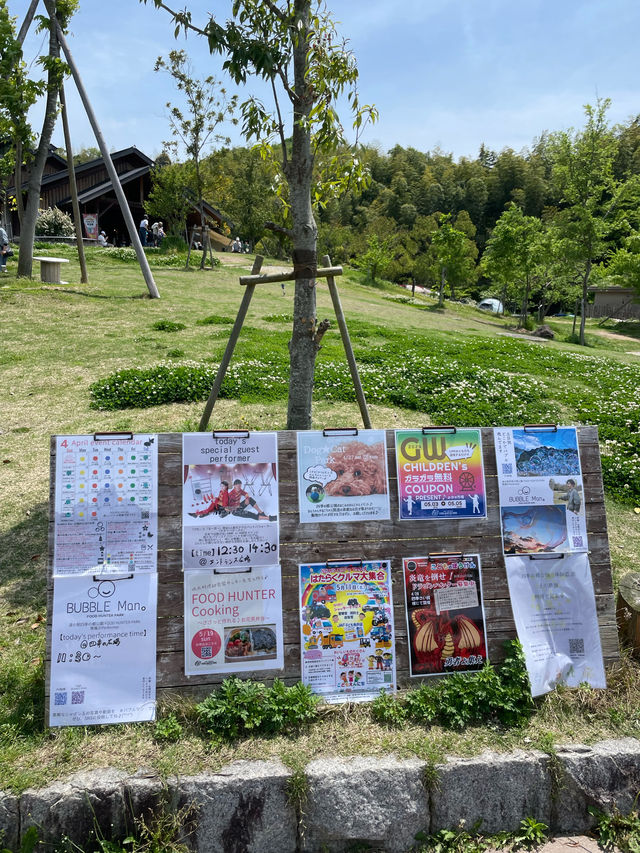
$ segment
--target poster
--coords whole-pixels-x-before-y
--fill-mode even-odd
[[[394,691],[396,686],[396,670],[390,563],[386,560],[373,561],[334,561],[300,566],[300,592],[302,681],[331,703],[372,700],[381,690]]]
[[[157,573],[136,575],[114,576],[69,576],[56,578],[54,586],[51,654],[49,726],[60,726],[108,724],[151,720],[155,719]]]
[[[557,685],[578,686],[583,681],[596,688],[606,688],[606,683],[591,572],[587,554],[566,554],[549,558],[541,556],[510,557],[506,562],[509,590],[518,636],[523,647],[533,696],[538,696],[553,690]]]
[[[298,433],[298,483],[300,522],[352,522],[390,518],[389,494],[386,449],[386,436],[384,430],[355,430],[341,430],[307,431]]]
[[[576,429],[572,427],[525,427],[521,428],[498,428],[494,430],[500,500],[501,521],[504,553],[508,555],[542,552],[562,553],[587,550],[587,539],[583,484],[579,455]]]
[[[98,234],[98,218],[97,214],[88,214],[86,213],[82,215],[87,238],[97,240]]]
[[[434,555],[425,557],[405,558],[403,564],[411,676],[419,676],[457,672],[472,672],[482,669],[488,659],[485,620],[482,596],[480,557],[476,554],[462,555]]]
[[[461,429],[453,428],[447,431],[427,430],[396,430],[395,434],[400,520],[439,518],[486,518],[486,500],[481,435],[480,429]]]
[[[183,460],[184,466],[182,515],[183,525],[183,567],[220,570],[274,565],[279,559],[278,488],[277,463],[277,433],[214,433],[183,434]]]
[[[156,572],[157,562],[157,435],[113,435],[107,433],[102,436],[56,436],[55,516],[53,576],[88,573],[125,573]]]
[[[192,675],[278,669],[284,667],[281,572],[278,564],[241,572],[216,575],[210,571],[185,571],[184,576],[185,623],[185,675]]]

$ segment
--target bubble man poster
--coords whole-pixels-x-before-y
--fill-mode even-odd
[[[480,429],[462,429],[450,428],[447,432],[428,429],[416,430],[396,430],[395,436],[399,497],[399,520],[419,520],[435,518],[486,518],[486,501],[481,436]]]

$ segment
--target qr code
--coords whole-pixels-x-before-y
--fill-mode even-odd
[[[569,638],[569,652],[571,656],[584,656],[585,652],[584,643],[584,638]]]
[[[573,543],[574,547],[578,548],[579,547],[583,547],[583,537],[581,536],[573,536]]]
[[[202,659],[209,659],[213,657],[212,646],[203,646],[200,651],[200,655]]]
[[[85,690],[79,691],[72,691],[72,705],[84,704],[85,694]]]
[[[54,705],[58,706],[59,705],[67,705],[67,694],[65,690],[60,692],[55,692],[54,701]]]
[[[141,512],[141,519],[146,520],[148,520],[150,517],[150,512],[147,510],[145,510]]]
[[[502,463],[502,474],[505,475],[512,475],[513,472],[512,467],[513,469],[512,463]]]

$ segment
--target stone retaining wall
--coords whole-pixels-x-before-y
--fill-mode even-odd
[[[533,817],[546,823],[553,833],[583,833],[594,823],[588,806],[609,812],[614,806],[625,814],[635,807],[640,788],[640,740],[630,739],[604,741],[593,746],[572,745],[560,748],[554,757],[536,751],[501,754],[488,752],[470,759],[452,758],[434,768],[421,761],[366,757],[321,759],[307,765],[304,779],[275,762],[236,762],[215,773],[164,780],[143,770],[133,775],[110,769],[80,773],[42,789],[29,789],[19,796],[0,792],[0,832],[4,833],[2,845],[16,851],[27,828],[36,824],[43,842],[55,845],[65,835],[82,848],[96,826],[104,838],[121,839],[132,831],[134,817],[144,817],[162,808],[181,812],[184,840],[195,853],[317,853],[352,849],[357,845],[391,853],[406,853],[414,843],[415,834],[422,830],[430,834],[444,828],[455,828],[463,819],[468,830],[479,820],[482,834],[517,829],[522,818]]]

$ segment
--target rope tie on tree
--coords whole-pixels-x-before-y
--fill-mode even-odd
[[[312,250],[293,250],[292,254],[293,268],[294,279],[315,279],[317,270],[317,253]]]

